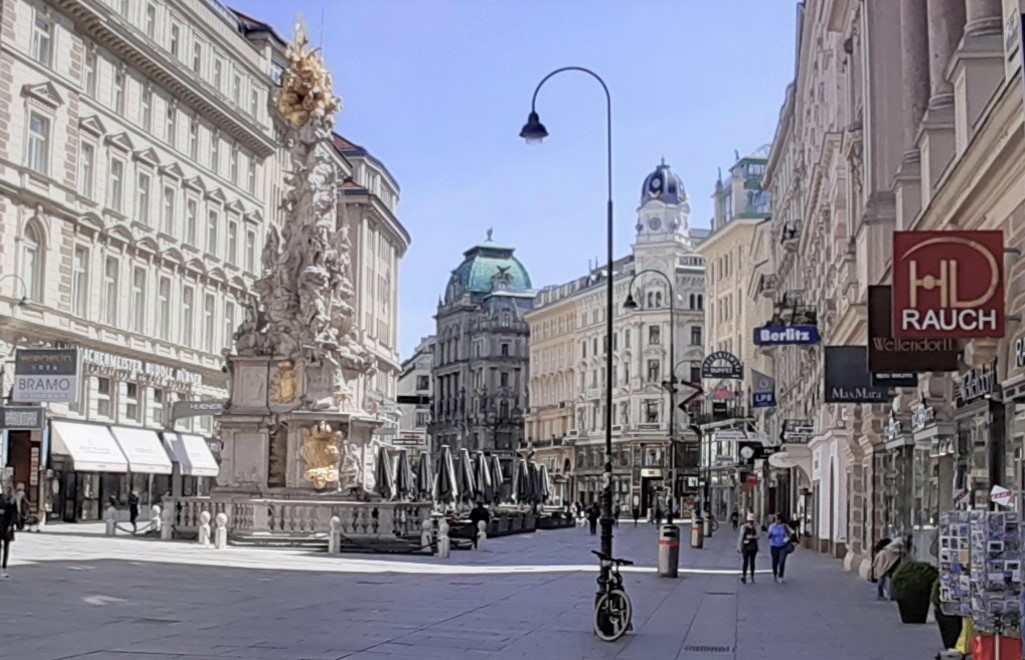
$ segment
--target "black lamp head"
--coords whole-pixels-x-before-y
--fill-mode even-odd
[[[549,134],[545,126],[541,123],[537,112],[531,111],[528,117],[527,123],[523,127],[519,135],[526,140],[527,144],[538,144],[544,140]]]
[[[636,310],[639,306],[632,293],[628,293],[627,297],[623,304],[624,309],[631,310]]]

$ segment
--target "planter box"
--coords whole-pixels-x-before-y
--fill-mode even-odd
[[[944,649],[952,649],[956,647],[959,638],[962,630],[962,617],[947,615],[934,606],[934,612],[937,624],[939,628]]]
[[[930,603],[929,594],[916,598],[897,597],[897,602],[902,622],[906,624],[924,624],[927,620]]]

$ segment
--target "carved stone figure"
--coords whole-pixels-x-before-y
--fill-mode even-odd
[[[322,422],[311,428],[302,429],[303,439],[300,454],[307,465],[304,474],[306,479],[314,483],[315,487],[319,489],[325,488],[327,484],[338,482],[339,478],[338,466],[340,453],[339,445],[343,440],[343,433],[339,431],[333,431],[329,424]]]
[[[286,404],[294,402],[298,392],[296,376],[293,363],[289,361],[282,361],[277,364],[277,372],[271,382],[272,394],[272,400],[277,403]]]

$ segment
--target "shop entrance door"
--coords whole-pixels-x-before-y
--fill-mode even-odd
[[[78,509],[78,486],[77,473],[71,471],[61,472],[61,488],[62,492],[60,497],[61,505],[61,519],[65,522],[75,522]]]
[[[30,431],[12,431],[8,435],[8,446],[7,467],[13,468],[13,482],[7,485],[13,487],[20,482],[26,485],[26,492],[29,492],[31,465],[31,452],[32,444]]]

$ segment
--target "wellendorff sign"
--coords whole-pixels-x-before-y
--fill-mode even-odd
[[[1003,338],[1005,333],[1004,236],[1002,231],[928,231],[924,232],[893,232],[893,336],[907,338]]]
[[[874,374],[895,373],[953,372],[958,370],[958,349],[956,340],[949,338],[896,338],[892,336],[892,319],[891,286],[868,286],[868,361],[869,371]]]

